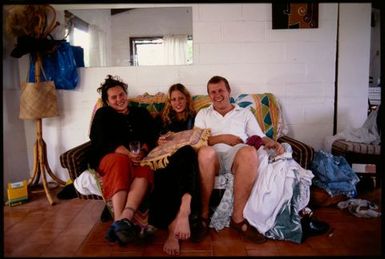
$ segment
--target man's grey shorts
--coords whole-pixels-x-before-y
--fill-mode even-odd
[[[249,146],[247,144],[241,143],[234,146],[233,146],[228,150],[224,152],[217,152],[218,157],[220,166],[219,174],[224,174],[228,172],[231,172],[231,170],[234,160],[236,153],[243,147]]]

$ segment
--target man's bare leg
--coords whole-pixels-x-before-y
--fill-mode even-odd
[[[243,215],[243,210],[245,206],[250,194],[255,181],[257,178],[257,170],[259,163],[257,154],[253,146],[248,147],[242,147],[237,153],[233,162],[232,171],[234,175],[234,198],[232,219],[236,223],[242,222],[244,220]]]
[[[219,163],[217,155],[214,149],[210,146],[206,146],[199,149],[198,154],[198,159],[200,175],[201,183],[202,210],[201,217],[204,219],[208,219],[209,213],[209,203],[210,199],[214,186],[215,181],[215,177],[218,172],[219,168]]]

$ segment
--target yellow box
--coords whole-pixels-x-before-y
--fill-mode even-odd
[[[12,183],[8,183],[8,189],[7,187],[8,195],[8,202],[9,206],[14,206],[19,205],[28,201],[28,192],[27,188],[28,184],[27,183],[27,179],[22,181]]]

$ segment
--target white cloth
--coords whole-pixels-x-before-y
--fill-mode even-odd
[[[262,131],[255,117],[249,109],[239,107],[237,104],[233,104],[235,108],[223,116],[215,110],[212,104],[209,107],[201,109],[197,114],[195,120],[194,127],[205,128],[211,128],[211,135],[214,136],[222,134],[232,134],[238,136],[246,143],[247,138],[253,135],[257,135],[263,138],[265,135]],[[226,144],[220,143],[213,146],[216,151],[225,151],[232,147]]]
[[[338,202],[337,206],[341,209],[343,209],[348,208],[349,212],[358,217],[369,218],[377,217],[381,216],[381,212],[375,211],[379,209],[377,205],[374,203],[367,200],[361,199],[348,199],[350,200]]]
[[[102,196],[102,194],[94,174],[88,170],[84,170],[74,181],[74,186],[78,192],[79,192],[84,195],[89,195],[93,194],[95,195]]]
[[[310,199],[310,193],[309,189],[311,184],[311,180],[314,176],[310,170],[305,170],[293,159],[288,159],[288,155],[286,152],[278,157],[276,157],[272,163],[269,163],[269,156],[265,149],[260,148],[257,153],[258,153],[260,164],[258,168],[258,177],[253,187],[252,191],[244,209],[243,214],[244,218],[261,233],[264,234],[275,225],[277,216],[284,205],[290,201],[293,195],[293,187],[296,177],[294,170],[299,172],[300,184],[302,184],[300,202],[298,211],[306,207]]]

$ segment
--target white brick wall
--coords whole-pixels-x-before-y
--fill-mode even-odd
[[[337,3],[323,3],[319,5],[319,29],[283,30],[271,30],[271,4],[193,4],[193,18],[194,64],[185,66],[113,67],[80,69],[81,82],[74,91],[58,91],[60,111],[60,117],[43,120],[43,135],[47,144],[48,160],[52,168],[61,179],[68,179],[68,173],[60,166],[59,157],[61,153],[88,140],[89,121],[94,102],[98,96],[96,89],[108,74],[118,75],[128,83],[130,95],[135,95],[147,92],[153,94],[159,91],[166,91],[171,84],[178,82],[185,84],[193,94],[205,94],[207,80],[214,75],[222,75],[228,79],[233,89],[233,94],[271,92],[279,98],[289,130],[288,135],[296,138],[318,149],[322,148],[323,138],[332,135],[333,121],[336,41],[337,25]],[[352,4],[339,4],[341,12],[340,42],[339,93],[338,125],[340,131],[346,126],[360,127],[366,116],[370,40],[370,3]],[[10,164],[5,168],[5,175],[12,175],[17,168],[28,163],[32,168],[32,151],[34,131],[34,123],[24,122],[26,140],[20,139],[18,133],[4,132],[18,138],[19,146],[27,146],[26,153],[29,161],[20,161],[20,165]],[[4,110],[9,113],[8,117],[15,116],[19,111]],[[28,177],[23,168],[20,174],[21,179]],[[4,153],[4,161],[13,154]],[[10,123],[5,121],[5,129]]]

